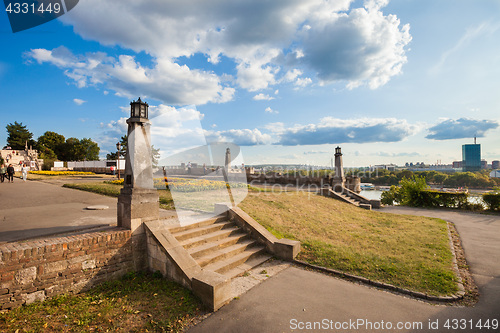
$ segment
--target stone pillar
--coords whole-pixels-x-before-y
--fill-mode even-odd
[[[334,191],[336,191],[341,192],[345,185],[345,180],[343,168],[343,165],[341,149],[339,146],[335,148],[335,174],[332,180],[332,184],[331,185]]]
[[[227,172],[230,172],[231,166],[231,155],[230,148],[228,148],[226,149],[225,162],[225,168]]]
[[[152,166],[152,157],[150,137],[150,123],[147,117],[147,103],[142,103],[139,98],[138,102],[131,103],[132,107],[131,117],[127,120],[128,130],[126,160],[124,176],[124,185],[118,198],[117,211],[117,218],[118,226],[131,230],[134,253],[134,261],[136,264],[136,269],[142,269],[141,265],[147,264],[145,258],[141,258],[145,255],[145,234],[143,222],[159,219],[159,196],[157,190],[154,188]],[[146,107],[146,112],[139,117],[134,115],[133,108],[138,103]]]

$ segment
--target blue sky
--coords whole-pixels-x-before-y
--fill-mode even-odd
[[[446,163],[461,159],[461,144],[472,143],[475,133],[482,146],[482,157],[489,161],[500,158],[500,1],[377,0],[361,1],[286,0],[204,1],[111,1],[85,0],[61,18],[25,31],[12,34],[5,11],[0,16],[0,36],[3,50],[0,54],[1,112],[0,146],[6,143],[5,125],[15,121],[24,123],[36,138],[49,130],[71,137],[89,137],[100,144],[102,155],[113,149],[120,136],[125,134],[130,101],[140,96],[151,105],[153,141],[165,156],[208,141],[231,141],[240,145],[246,164],[279,163],[329,165],[335,145],[343,148],[345,165],[352,166],[407,162]]]

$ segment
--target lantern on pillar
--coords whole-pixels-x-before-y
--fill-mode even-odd
[[[140,233],[142,223],[146,221],[159,219],[159,199],[157,191],[154,187],[152,165],[152,158],[150,128],[151,123],[148,119],[148,104],[142,101],[139,96],[138,101],[133,101],[129,104],[131,105],[130,118],[126,120],[128,125],[127,140],[127,148],[124,177],[124,186],[121,190],[118,200],[118,226],[130,229],[134,234],[135,230]]]
[[[146,102],[142,102],[140,96],[136,102],[135,100],[130,103],[131,109],[131,114],[130,118],[132,119],[136,119],[140,120],[141,118],[148,119],[148,110],[149,106]]]

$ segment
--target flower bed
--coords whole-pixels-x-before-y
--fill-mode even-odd
[[[155,188],[160,189],[169,189],[173,191],[184,192],[197,192],[201,191],[223,189],[227,187],[226,183],[223,181],[218,181],[203,179],[172,178],[154,178],[154,184]],[[231,188],[243,188],[247,186],[245,183],[231,183]],[[120,185],[123,185],[123,179],[118,179],[120,180],[106,181],[104,183]]]
[[[93,172],[70,171],[69,171],[29,171],[30,174],[42,175],[51,176],[70,175],[95,175],[95,173]]]

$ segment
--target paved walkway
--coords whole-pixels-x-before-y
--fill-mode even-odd
[[[500,330],[471,328],[471,323],[476,324],[478,320],[495,319],[500,321],[500,217],[476,214],[397,207],[383,208],[381,212],[439,217],[455,223],[463,242],[463,246],[475,280],[480,290],[481,295],[479,303],[471,308],[434,305],[349,282],[318,273],[292,267],[284,270],[274,277],[265,281],[218,311],[198,325],[192,328],[188,333],[209,332],[279,332],[302,331],[361,332],[500,332]],[[324,320],[333,321],[333,329],[325,330],[315,329],[293,330],[300,323],[320,321]],[[448,319],[453,326],[452,319],[467,320],[465,329],[446,329],[444,325]],[[406,329],[395,329],[398,323],[409,325]],[[335,329],[336,322],[344,325],[345,329]],[[437,323],[437,329],[429,328],[429,323]],[[362,321],[372,323],[371,329],[367,324],[361,325]],[[393,329],[387,329],[388,321],[393,325]],[[359,321],[359,326],[349,325]]]
[[[85,228],[100,227],[112,225],[116,225],[116,207],[117,199],[88,192],[65,188],[57,185],[35,181],[28,181],[24,182],[16,177],[13,183],[0,183],[0,243],[73,231]],[[85,208],[92,205],[106,205],[110,209],[102,210],[86,210]]]

